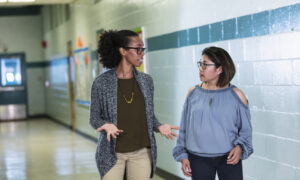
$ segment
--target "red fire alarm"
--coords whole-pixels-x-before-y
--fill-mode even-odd
[[[44,41],[42,41],[42,47],[45,48],[47,47],[47,43],[44,39]]]

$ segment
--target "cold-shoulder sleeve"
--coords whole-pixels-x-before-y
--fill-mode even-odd
[[[177,140],[176,145],[173,150],[173,156],[175,160],[180,162],[183,159],[188,158],[188,154],[187,154],[185,138],[186,136],[186,119],[188,118],[187,115],[188,108],[188,104],[187,99],[186,101],[183,108],[181,119],[180,127],[179,136]]]
[[[238,134],[237,138],[236,138],[233,143],[235,145],[233,146],[240,145],[242,149],[242,155],[241,159],[243,160],[247,158],[253,153],[252,138],[252,132],[251,117],[249,107],[244,104],[240,101],[238,108]]]

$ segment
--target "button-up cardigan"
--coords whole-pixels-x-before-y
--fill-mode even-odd
[[[93,82],[91,90],[90,120],[89,121],[91,126],[96,129],[107,123],[112,123],[116,125],[116,127],[118,123],[117,118],[117,83],[118,79],[117,76],[116,69],[114,68],[98,76]],[[147,125],[151,149],[152,163],[152,167],[151,176],[152,178],[156,168],[157,152],[156,142],[155,137],[153,131],[158,132],[158,128],[161,124],[156,118],[154,112],[153,98],[154,94],[154,89],[152,77],[147,74],[140,72],[133,68],[135,78],[144,97],[145,102],[145,106]],[[98,169],[102,178],[116,163],[117,159],[115,151],[116,141],[113,137],[109,143],[107,139],[105,131],[101,131],[99,135],[95,156]]]

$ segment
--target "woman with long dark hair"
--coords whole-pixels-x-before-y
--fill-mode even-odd
[[[202,83],[191,88],[185,102],[182,114],[179,136],[176,146],[173,150],[173,155],[175,160],[181,162],[182,166],[182,170],[185,175],[190,177],[194,180],[215,180],[216,172],[220,180],[243,180],[242,163],[241,159],[245,159],[253,153],[252,140],[252,129],[250,119],[250,113],[247,100],[243,92],[235,86],[230,83],[235,73],[235,66],[229,54],[224,49],[216,47],[210,47],[204,49],[202,53],[202,60],[198,61],[199,75]]]

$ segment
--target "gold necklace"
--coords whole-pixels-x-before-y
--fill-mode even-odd
[[[130,100],[127,100],[125,96],[124,94],[123,96],[124,98],[126,103],[129,104],[131,104],[133,101],[134,91],[133,93],[132,91]]]
[[[119,81],[118,79],[118,81],[120,92],[122,95],[124,99],[127,104],[131,104],[133,102],[134,94],[134,78],[132,84],[132,89],[130,101],[129,99],[128,101],[121,89],[121,87]]]

